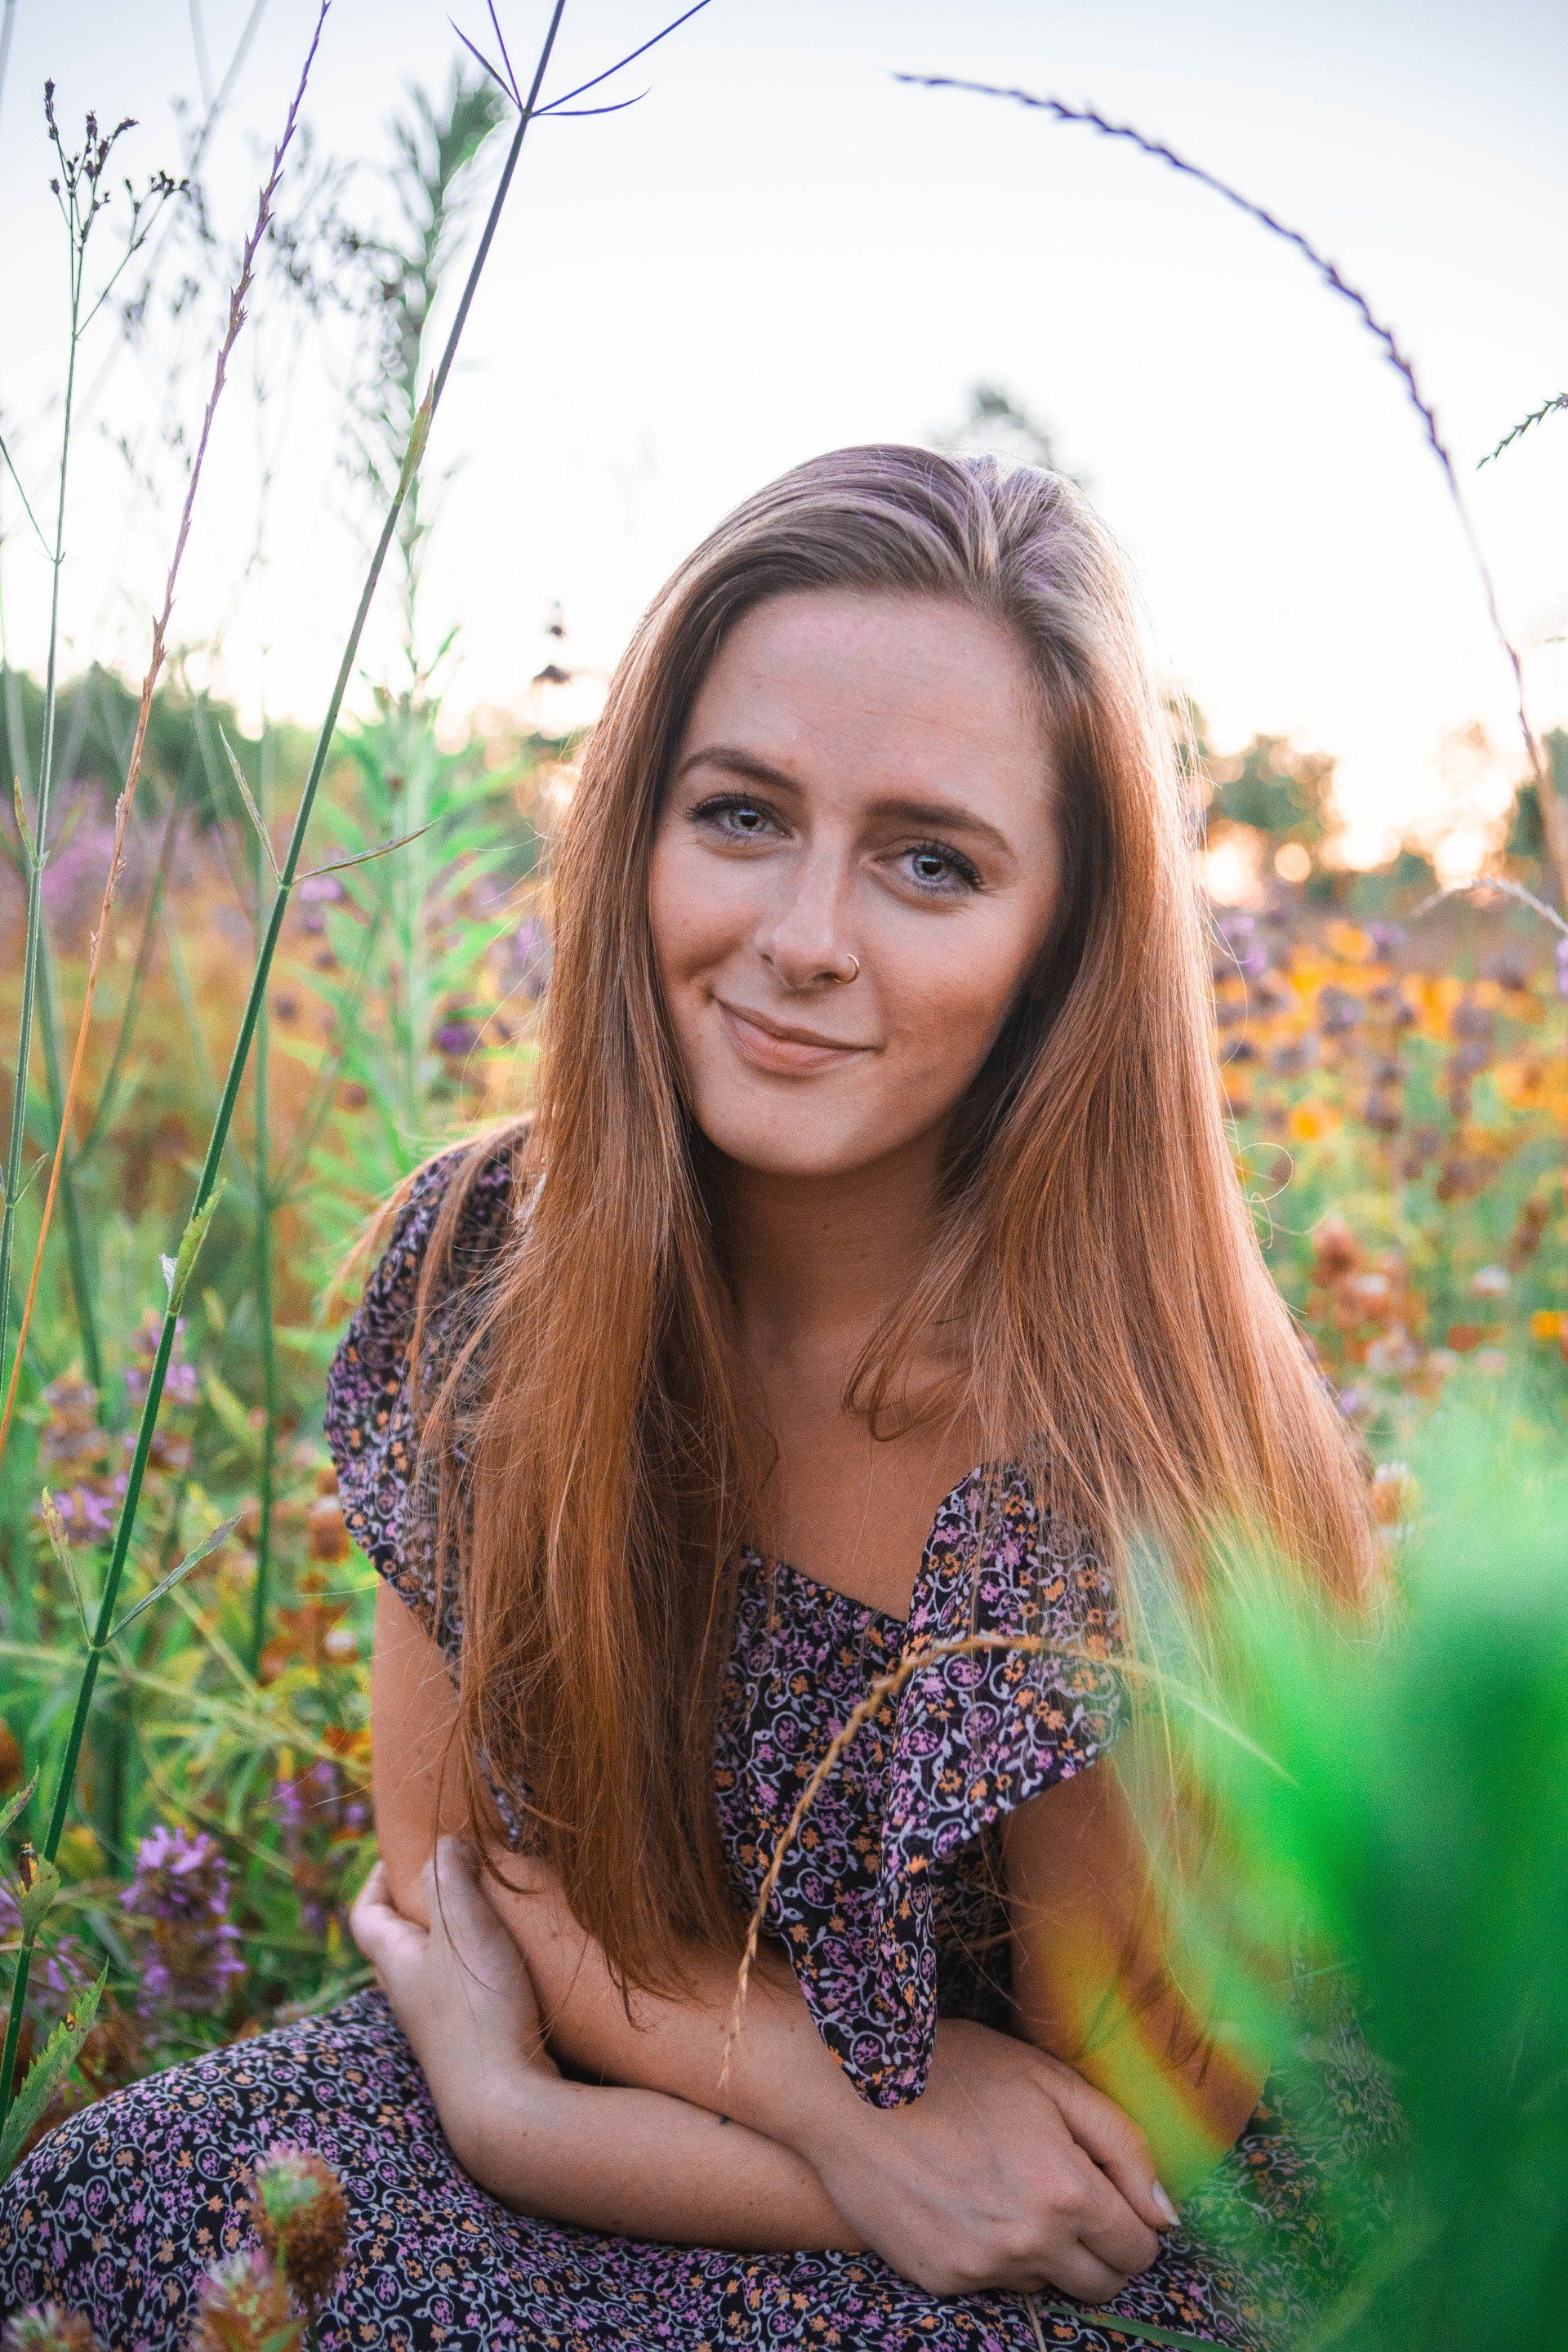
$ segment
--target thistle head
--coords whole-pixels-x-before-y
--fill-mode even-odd
[[[185,2352],[301,2352],[306,2341],[304,2319],[296,2311],[287,2286],[268,2253],[255,2251],[237,2253],[212,2265],[200,2284],[195,2322],[186,2341]]]
[[[345,2196],[338,2177],[319,2156],[293,2146],[274,2146],[257,2170],[251,2219],[267,2252],[302,2304],[312,2313],[323,2303],[342,2263],[347,2240],[349,2217]]]
[[[54,2302],[28,2306],[13,2315],[0,2337],[0,2352],[101,2352],[101,2347],[89,2320],[82,2315],[67,2311]]]

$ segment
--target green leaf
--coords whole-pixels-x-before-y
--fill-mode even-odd
[[[230,1437],[247,1450],[254,1449],[258,1434],[250,1424],[246,1408],[216,1370],[205,1366],[202,1373],[202,1384],[207,1402]]]
[[[281,876],[266,824],[253,797],[239,761],[221,725],[217,729],[219,740],[228,762],[232,777],[250,818],[258,838],[265,853],[276,881],[281,883]]]
[[[84,1636],[91,1641],[91,1624],[79,1581],[67,1532],[61,1516],[47,1487],[41,1494],[41,1516],[51,1548],[58,1563],[64,1571],[74,1599]]]
[[[0,1836],[6,1832],[24,1809],[36,1790],[38,1776],[35,1774],[0,1807]]]
[[[74,2063],[93,2024],[107,1977],[107,1967],[73,2011],[69,2011],[50,2034],[18,2090],[0,2134],[0,2179],[4,2179],[15,2167],[24,2141],[47,2107],[49,2098]]]
[[[46,1857],[37,1856],[32,1860],[30,1883],[22,1887],[16,1899],[22,1931],[25,1938],[35,1938],[38,1928],[58,1896],[61,1882],[58,1867]]]
[[[238,1514],[216,1527],[147,1593],[127,1610],[112,1629],[109,1640],[113,1641],[133,1622],[228,1538],[239,1523]]]
[[[315,866],[297,878],[301,881],[324,876],[386,856],[418,839],[432,830],[438,820],[434,820],[416,830],[349,856]]]
[[[421,462],[428,437],[434,407],[435,384],[433,377],[415,415],[400,474],[397,495],[400,501],[406,491]]]
[[[21,871],[30,873],[34,856],[34,845],[25,811],[19,782],[14,773],[12,780],[12,789],[15,814],[21,844]]]
[[[177,1255],[172,1264],[166,1257],[162,1260],[169,1284],[169,1308],[177,1315],[194,1265],[214,1213],[226,1186],[226,1179],[220,1177],[205,1201],[188,1220],[180,1242]]]

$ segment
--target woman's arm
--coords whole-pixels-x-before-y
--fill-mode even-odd
[[[545,2049],[537,2004],[522,1958],[480,1886],[469,1852],[456,1840],[443,1839],[423,1877],[427,1927],[402,1914],[392,1902],[384,1864],[378,1863],[354,1905],[352,1927],[407,2029],[458,2159],[489,2192],[514,2208],[626,2235],[759,2252],[819,2246],[858,2250],[808,2166],[775,2143],[679,2099],[637,2089],[608,2089],[565,2081]]]
[[[353,1927],[414,2045],[448,2138],[464,2167],[490,2194],[520,2210],[626,2234],[752,2252],[858,2247],[809,2165],[787,2147],[678,2097],[635,2086],[611,2090],[565,2080],[548,2053],[529,1964],[455,1842],[461,1811],[456,1772],[441,1769],[455,1715],[452,1687],[439,1652],[398,1597],[384,1587],[378,1595],[373,1667],[373,1790],[381,1861],[355,1906]],[[437,1902],[434,1852],[439,1840],[444,1866]]]
[[[779,2147],[778,2194],[808,2202],[797,2167],[803,2158],[842,2225],[828,2237],[823,2206],[814,2206],[801,2244],[862,2243],[935,2293],[1049,2284],[1103,2300],[1152,2259],[1166,2216],[1145,2144],[1112,2103],[1046,2053],[965,2021],[942,2021],[927,2091],[906,2107],[880,2111],[862,2102],[823,2043],[785,1964],[764,1958],[754,1978],[723,2091],[719,2084],[736,1983],[729,1958],[693,1953],[685,1997],[622,1996],[599,1947],[583,1933],[543,1866],[497,1852],[517,1891],[489,1883],[488,1896],[527,1966],[553,2052],[581,2072],[731,2117],[710,2140],[721,2166],[737,2124]],[[375,1805],[378,1836],[396,1909],[427,1926],[425,1867],[453,1808],[438,1803],[439,1769],[455,1717],[455,1698],[439,1653],[400,1601],[384,1591],[378,1605],[374,1687]],[[487,2069],[458,2066],[436,2091],[443,2122],[457,2147],[512,2139]],[[608,2228],[624,2191],[612,2135],[605,2135],[603,2213],[574,2215]],[[672,2197],[657,2235],[701,2240],[682,2192]],[[544,2159],[517,2186],[519,2200],[550,2211],[551,2168]],[[496,2178],[501,2158],[479,2158]]]
[[[1069,1778],[1021,1806],[1004,1823],[1004,1848],[1013,1929],[1015,2014],[1019,2031],[1111,2097],[1146,2134],[1162,2181],[1184,2194],[1235,2141],[1256,2107],[1266,2071],[1250,2053],[1223,2045],[1211,2022],[1195,2015],[1173,1975],[1148,1885],[1146,1850],[1113,1768],[1102,1762]]]

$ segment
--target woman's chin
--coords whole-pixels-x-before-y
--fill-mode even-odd
[[[889,1148],[886,1138],[859,1132],[824,1133],[819,1124],[796,1115],[794,1118],[781,1118],[759,1120],[699,1118],[699,1125],[710,1144],[721,1157],[739,1168],[757,1175],[801,1181],[841,1179],[886,1159]]]

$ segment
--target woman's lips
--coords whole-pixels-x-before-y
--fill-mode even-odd
[[[725,1031],[741,1057],[757,1068],[779,1074],[812,1071],[841,1063],[869,1048],[855,1044],[811,1044],[799,1039],[776,1036],[719,1000],[715,1000]]]

